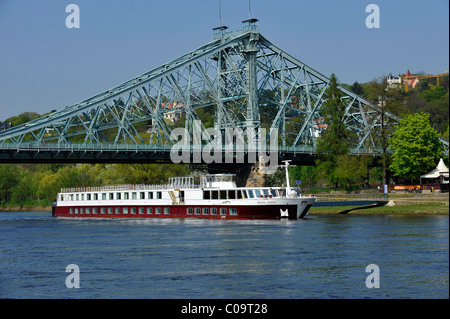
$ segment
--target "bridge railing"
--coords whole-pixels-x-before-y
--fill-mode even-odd
[[[153,144],[99,143],[92,144],[64,143],[21,142],[23,143],[0,143],[0,151],[4,151],[19,152],[23,151],[36,152],[101,152],[153,152],[151,151],[166,152],[176,151],[183,152],[209,152],[209,148],[205,148],[206,145],[187,145]],[[268,145],[261,148],[249,145],[233,145],[232,147],[225,145],[221,147],[211,149],[215,152],[219,149],[223,152],[248,153],[254,152],[258,155],[264,155],[273,152],[293,154],[304,154],[315,155],[316,151],[314,147],[310,146],[278,146],[272,147]],[[381,154],[381,149],[368,148],[350,149],[350,155],[376,155]]]
[[[163,151],[170,151],[172,146],[170,145],[142,144],[119,144],[107,143],[85,144],[75,144],[77,143],[70,144],[36,143],[28,143],[6,143],[0,144],[0,150],[23,151],[67,151],[71,152],[86,151],[150,151],[154,150]]]

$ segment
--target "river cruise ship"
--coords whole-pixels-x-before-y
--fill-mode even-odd
[[[297,188],[291,188],[288,182],[287,187],[236,187],[235,175],[229,174],[201,175],[200,184],[194,184],[194,177],[171,177],[167,185],[120,185],[96,187],[70,188],[64,189],[58,194],[52,210],[53,216],[58,217],[89,218],[198,218],[221,219],[279,219],[284,218],[295,219],[304,217],[317,198],[310,196],[302,196]]]

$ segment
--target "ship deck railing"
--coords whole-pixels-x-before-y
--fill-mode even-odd
[[[66,193],[89,192],[100,192],[113,191],[111,192],[120,191],[151,191],[160,190],[175,189],[179,188],[188,189],[200,188],[200,185],[196,184],[125,184],[121,185],[96,186],[90,187],[76,187],[62,188],[60,193]]]

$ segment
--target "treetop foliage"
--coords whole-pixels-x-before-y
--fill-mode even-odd
[[[395,176],[413,177],[417,177],[433,169],[442,155],[442,149],[438,134],[429,123],[429,115],[425,113],[422,112],[406,116],[401,122],[390,141],[391,148],[395,149],[390,167]]]

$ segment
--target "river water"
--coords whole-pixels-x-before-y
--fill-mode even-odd
[[[241,299],[301,299],[318,298],[322,299],[399,298],[449,298],[449,216],[331,215],[310,215],[306,220],[286,221],[186,220],[179,219],[107,220],[57,219],[47,212],[0,212],[0,298],[84,298]],[[74,278],[79,279],[79,288],[67,288],[77,282]],[[379,271],[371,269],[366,271],[367,265],[376,265]],[[66,267],[75,264],[80,272],[71,268],[66,271]],[[379,287],[367,288],[375,283],[379,282]],[[368,276],[371,282],[366,285]]]

